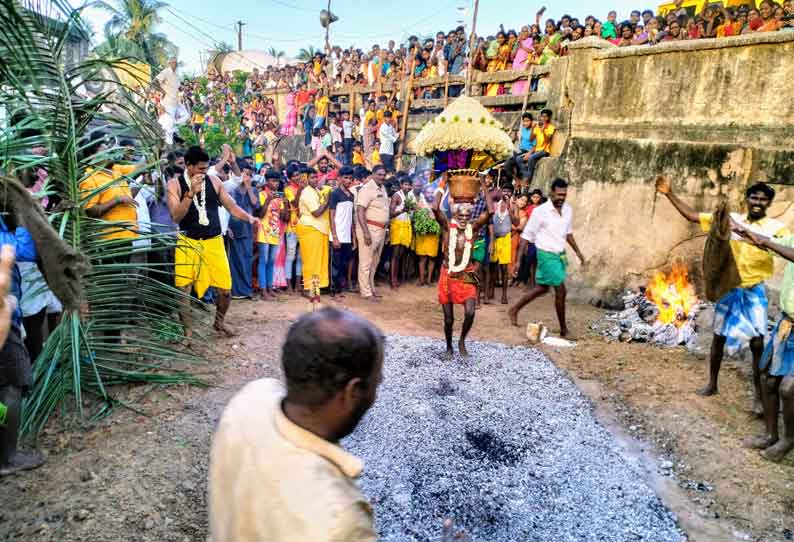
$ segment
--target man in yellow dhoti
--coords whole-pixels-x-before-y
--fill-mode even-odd
[[[303,266],[304,290],[311,291],[312,302],[319,302],[319,289],[329,287],[329,236],[330,226],[328,215],[329,194],[318,188],[318,173],[315,169],[310,171],[306,187],[300,192],[299,205],[300,218],[296,229]]]
[[[222,236],[218,209],[221,205],[236,219],[247,221],[256,228],[258,220],[240,208],[225,190],[221,181],[216,177],[207,175],[209,157],[203,149],[197,146],[189,148],[185,155],[186,171],[169,181],[167,202],[173,221],[179,225],[179,233],[175,255],[175,285],[186,293],[181,310],[181,317],[187,342],[192,338],[192,319],[189,296],[193,288],[200,299],[209,287],[217,288],[217,307],[214,328],[228,336],[235,336],[235,332],[225,324],[225,317],[231,302],[231,274]]]
[[[400,188],[392,197],[390,205],[390,244],[392,248],[392,254],[390,267],[391,283],[392,290],[399,287],[399,271],[402,264],[405,252],[410,249],[412,242],[411,212],[416,205],[411,192],[412,183],[408,175],[400,179]]]
[[[418,178],[414,181],[413,195],[416,202],[417,211],[414,216],[414,220],[417,230],[414,237],[414,249],[419,261],[419,269],[418,286],[432,285],[435,268],[435,260],[438,256],[439,242],[439,233],[424,233],[425,230],[440,231],[440,227],[433,217],[432,204],[428,200],[424,193],[423,181]]]

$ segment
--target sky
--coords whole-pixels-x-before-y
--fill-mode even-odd
[[[271,46],[294,58],[300,49],[312,45],[320,48],[323,44],[325,31],[319,23],[319,12],[327,7],[327,0],[167,0],[169,8],[162,10],[163,23],[157,28],[179,47],[181,71],[195,74],[200,70],[202,57],[216,42],[226,42],[237,48],[236,21],[243,20],[243,49],[268,50]],[[352,45],[364,49],[376,43],[385,45],[390,38],[399,43],[412,34],[425,35],[454,28],[461,19],[470,28],[473,9],[473,0],[403,0],[395,2],[379,2],[371,0],[332,0],[331,10],[340,20],[331,25],[331,44],[346,47]],[[494,34],[502,22],[506,29],[519,29],[522,25],[534,22],[536,12],[543,4],[524,3],[520,0],[480,0],[476,32],[483,35]],[[590,13],[604,20],[608,11],[614,8],[618,13],[618,21],[627,18],[632,9],[655,9],[659,2],[628,0],[566,0],[558,5],[550,6],[544,16],[558,19],[565,13],[583,18]],[[110,16],[96,7],[88,7],[83,13],[101,39],[104,24]]]

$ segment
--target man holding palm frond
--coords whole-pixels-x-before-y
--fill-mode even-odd
[[[225,316],[231,303],[231,274],[221,231],[218,209],[221,205],[236,219],[247,222],[256,227],[257,219],[240,208],[226,191],[220,179],[207,174],[209,156],[202,148],[196,146],[189,148],[184,157],[186,168],[182,174],[168,181],[168,204],[172,218],[179,226],[179,233],[175,255],[175,285],[189,295],[193,288],[199,298],[203,297],[208,288],[215,287],[217,291],[215,329],[227,336],[235,336],[235,332],[225,324]],[[188,297],[183,300],[181,315],[186,339],[189,344],[192,334],[192,316]]]

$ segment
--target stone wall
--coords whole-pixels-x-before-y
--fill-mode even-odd
[[[776,33],[723,39],[664,44],[655,47],[617,48],[592,37],[572,45],[569,56],[555,61],[550,78],[548,107],[555,111],[559,134],[552,157],[541,162],[535,182],[545,189],[556,176],[568,179],[572,184],[570,199],[575,211],[575,233],[580,246],[593,262],[589,272],[573,271],[580,295],[603,298],[616,289],[645,283],[652,272],[668,269],[674,258],[683,258],[698,278],[703,239],[697,228],[686,223],[663,197],[655,198],[653,184],[657,174],[671,176],[676,190],[697,209],[712,210],[721,194],[727,196],[737,210],[741,208],[744,189],[757,180],[775,183],[779,195],[769,213],[794,226],[794,187],[784,186],[794,184],[794,84],[794,33]]]

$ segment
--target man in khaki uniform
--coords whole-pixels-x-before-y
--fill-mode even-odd
[[[362,470],[362,461],[339,447],[339,440],[351,433],[376,399],[376,390],[382,379],[383,351],[382,333],[369,322],[350,312],[328,308],[302,316],[289,330],[282,351],[282,364],[287,386],[274,379],[262,379],[250,383],[232,399],[223,414],[212,443],[209,479],[209,504],[211,539],[215,542],[373,542],[378,538],[373,527],[372,510],[355,483]]]
[[[390,216],[390,201],[384,185],[386,170],[381,164],[373,167],[371,179],[361,187],[356,198],[356,205],[357,225],[356,231],[359,253],[359,265],[358,278],[360,291],[363,298],[373,300],[382,297],[374,292],[374,280],[386,236],[386,229]]]

